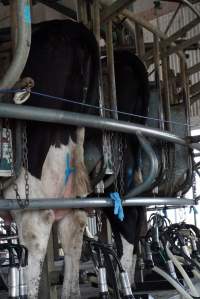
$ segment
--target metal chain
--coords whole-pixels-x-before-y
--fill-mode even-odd
[[[195,171],[193,169],[192,178],[192,186],[193,198],[194,200],[197,196],[197,185],[196,187],[197,183],[197,179]]]
[[[103,135],[103,148],[104,158],[107,165],[106,172],[106,174],[111,174],[112,172],[112,160],[111,145],[111,141],[110,132],[105,132],[104,130]]]
[[[102,230],[102,211],[98,209],[96,212],[96,224],[97,232],[97,236],[99,236]]]
[[[115,178],[114,181],[115,191],[120,193],[121,197],[124,193],[124,160],[123,158],[124,154],[124,150],[125,146],[122,134],[111,132],[110,135],[111,140],[112,158],[112,162],[113,174]],[[119,175],[119,179],[118,181],[118,177]]]
[[[119,154],[120,166],[120,170],[119,175],[120,181],[119,185],[120,183],[119,189],[120,187],[120,194],[122,197],[125,193],[125,184],[124,180],[125,180],[124,172],[125,168],[124,161],[125,150],[127,146],[126,138],[127,137],[122,134],[120,134],[119,139]]]
[[[27,207],[29,204],[29,193],[30,189],[29,184],[28,165],[28,153],[27,140],[26,123],[24,123],[24,126],[22,136],[22,141],[23,159],[24,174],[25,186],[25,196],[24,207]]]
[[[24,128],[22,136],[22,141],[23,161],[24,172],[25,186],[25,200],[22,200],[18,191],[18,186],[16,182],[16,180],[14,180],[13,186],[18,204],[21,207],[19,208],[24,208],[28,206],[29,204],[29,185],[28,178],[29,180],[28,173],[28,159],[27,140],[26,127],[24,124]],[[6,132],[6,137],[8,144],[8,159],[10,166],[11,172],[11,176],[15,178],[14,165],[13,152],[12,147],[11,134],[9,121],[7,118],[5,122]]]
[[[14,167],[14,163],[12,147],[11,135],[11,131],[9,121],[7,118],[5,121],[6,135],[6,137],[8,145],[8,161],[10,165],[11,175],[13,177],[15,177]],[[18,191],[18,187],[16,182],[14,179],[13,187],[16,197],[17,200],[20,207],[22,207],[23,203],[21,199]]]
[[[117,182],[118,174],[118,167],[119,167],[117,154],[118,144],[118,134],[114,132],[110,132],[111,147],[112,157],[112,166],[114,178],[114,182],[115,192],[117,192],[119,191],[118,186],[118,180]]]

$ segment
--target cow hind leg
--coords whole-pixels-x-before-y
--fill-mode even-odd
[[[27,247],[29,256],[28,257],[27,277],[28,293],[28,299],[38,299],[39,286],[42,270],[43,263],[45,256],[49,238],[50,233],[54,219],[53,211],[47,210],[48,211],[23,212],[17,213],[15,219],[17,224],[20,243]]]
[[[62,294],[61,299],[76,299],[80,298],[79,281],[79,266],[82,247],[83,234],[86,224],[87,220],[87,216],[86,212],[78,210],[68,210],[66,216],[59,222],[58,227],[59,235],[64,254],[65,267],[64,280]],[[75,148],[73,154],[73,159],[72,163],[75,168],[75,173],[71,174],[71,179],[73,183],[70,191],[68,185],[67,185],[64,193],[64,197],[75,196],[84,197],[90,192],[90,188],[89,179],[84,163],[84,150],[83,146],[84,142],[84,136],[85,132],[84,128],[77,128],[77,138]]]
[[[79,266],[82,246],[83,234],[86,225],[87,219],[86,212],[78,210],[76,211],[69,210],[68,215],[59,222],[58,227],[59,237],[64,253],[64,260],[65,264],[64,279],[62,293],[61,299],[80,299],[79,280]]]

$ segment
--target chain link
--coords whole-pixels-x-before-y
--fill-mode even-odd
[[[121,196],[125,195],[125,180],[124,169],[125,171],[124,158],[125,152],[127,145],[126,136],[122,134],[120,134],[119,141],[119,152],[120,166],[120,170],[119,175],[120,183],[119,181],[120,187],[119,185],[120,194]]]
[[[10,124],[8,119],[6,119],[5,122],[6,133],[6,137],[8,145],[8,161],[10,165],[11,175],[13,177],[15,177],[14,166],[13,152],[12,148],[11,133]],[[20,207],[22,207],[23,202],[22,201],[19,194],[18,189],[18,187],[16,183],[16,180],[14,180],[13,187],[14,193],[15,191],[16,198]]]
[[[192,185],[193,199],[197,198],[197,179],[195,171],[193,169],[192,178]],[[193,165],[195,162],[196,161],[193,161]]]
[[[100,236],[100,234],[102,230],[102,211],[98,209],[96,212],[96,224],[97,232],[97,236]]]
[[[111,132],[110,135],[111,142],[112,156],[112,164],[114,179],[115,192],[119,192],[120,196],[124,195],[124,160],[123,155],[124,157],[124,151],[126,143],[124,139],[122,134]],[[118,178],[119,176],[119,180]]]
[[[14,168],[14,162],[12,146],[11,133],[10,124],[8,119],[6,119],[5,122],[6,133],[6,137],[8,145],[8,161],[10,165],[11,175],[13,178],[14,176],[13,188],[18,204],[20,208],[24,208],[28,206],[29,204],[29,184],[28,179],[29,181],[28,172],[28,157],[27,140],[26,128],[25,124],[24,127],[22,137],[22,144],[23,164],[24,169],[25,189],[25,200],[22,200],[19,193],[18,188],[18,184],[17,186]]]
[[[23,160],[24,173],[25,187],[25,196],[24,207],[27,207],[29,204],[29,193],[30,189],[29,184],[28,165],[28,155],[27,138],[26,123],[24,123],[24,126],[22,136],[22,142]]]
[[[118,180],[117,182],[119,168],[117,167],[119,166],[118,163],[117,151],[118,147],[118,137],[117,133],[113,132],[110,132],[111,147],[111,151],[112,155],[111,157],[113,173],[114,178],[114,182],[115,192],[118,192]]]

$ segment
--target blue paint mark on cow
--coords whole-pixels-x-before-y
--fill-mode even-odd
[[[30,24],[31,22],[31,16],[30,7],[27,3],[24,8],[24,17],[25,23]]]
[[[71,168],[70,165],[70,156],[68,152],[66,159],[66,163],[65,176],[65,184],[66,184],[68,180],[70,175],[75,172],[75,168]]]

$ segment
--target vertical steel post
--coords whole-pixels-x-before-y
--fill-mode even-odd
[[[143,56],[144,58],[145,52],[145,47],[144,40],[143,29],[140,25],[136,24],[135,25],[135,37],[136,47],[136,51],[138,55],[140,58],[141,60],[142,58]]]
[[[99,46],[99,65],[100,69],[99,76],[99,104],[101,109],[100,110],[100,116],[105,117],[105,112],[103,109],[103,108],[105,105],[104,101],[103,88],[102,70],[101,63],[101,59],[100,38],[101,38],[100,33],[100,7],[99,0],[94,0],[93,7],[93,31]]]
[[[115,80],[114,57],[113,43],[112,28],[112,21],[108,21],[106,27],[106,36],[107,56],[107,64],[109,83],[109,94],[111,109],[115,111],[112,112],[112,115],[114,119],[118,119],[117,106],[116,83]]]
[[[187,65],[184,60],[180,58],[179,60],[180,62],[180,70],[182,86],[183,94],[182,92],[183,97],[183,101],[185,106],[185,111],[187,123],[188,124],[187,129],[187,135],[189,136],[191,135],[190,122],[190,107],[191,109],[190,95],[189,78],[187,70]],[[188,176],[193,179],[193,184],[195,179],[193,172],[193,163],[192,159],[191,150],[189,150],[188,164],[189,166],[189,172]]]
[[[86,27],[88,25],[87,12],[86,4],[85,0],[77,0],[76,3],[77,18],[78,22],[82,22]]]
[[[165,96],[163,104],[164,106],[165,120],[166,118],[167,122],[165,125],[166,129],[171,132],[172,130],[171,119],[170,102],[169,84],[168,63],[168,58],[165,53],[165,49],[164,51],[161,55],[163,56],[161,60],[162,62],[162,73],[163,79],[163,93]]]
[[[12,57],[14,53],[16,48],[17,38],[17,17],[16,13],[17,9],[17,0],[14,0],[10,2],[10,19],[11,35],[11,41],[12,53]]]

